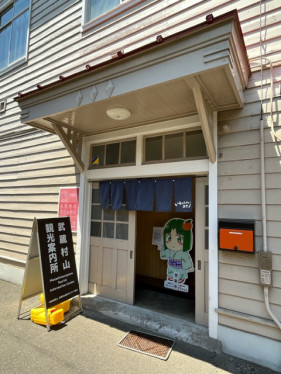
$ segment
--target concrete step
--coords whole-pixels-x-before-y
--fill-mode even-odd
[[[221,353],[221,342],[215,339],[209,337],[207,328],[182,319],[165,315],[161,313],[115,301],[91,294],[81,296],[83,312],[88,318],[94,318],[97,312],[109,317],[132,325],[159,335],[182,341],[217,353]]]

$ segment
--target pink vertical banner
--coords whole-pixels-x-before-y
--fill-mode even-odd
[[[78,230],[77,229],[78,208],[79,206],[79,188],[61,188],[60,191],[59,198],[59,202],[58,217],[65,217],[69,216],[70,218],[71,228],[73,232]]]

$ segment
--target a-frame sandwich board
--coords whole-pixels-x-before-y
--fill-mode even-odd
[[[20,317],[22,302],[43,292],[46,317],[46,324],[49,332],[50,330],[50,322],[48,316],[48,309],[62,302],[75,296],[78,296],[79,304],[79,308],[73,314],[69,313],[68,320],[82,311],[81,300],[77,275],[70,222],[69,217],[54,217],[56,218],[40,219],[34,218],[33,223],[25,270],[21,292],[17,318]]]

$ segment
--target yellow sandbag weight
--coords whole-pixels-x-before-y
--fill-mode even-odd
[[[68,312],[70,309],[70,300],[66,300],[66,301],[60,303],[51,308],[48,309],[48,318],[50,326],[55,325],[63,321],[64,319],[64,313]],[[31,309],[31,321],[38,324],[44,325],[48,324],[46,322],[46,316],[44,304],[44,293],[40,294],[40,301],[42,305],[39,307]]]
[[[48,318],[50,326],[55,325],[63,321],[64,319],[64,313],[63,309],[52,308],[48,308]],[[37,307],[39,308],[35,308],[31,309],[31,321],[38,324],[45,325],[46,325],[46,317],[45,308],[43,307]]]

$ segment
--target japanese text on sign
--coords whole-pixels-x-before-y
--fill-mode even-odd
[[[59,271],[58,265],[57,250],[55,242],[54,231],[54,227],[53,223],[49,223],[51,224],[45,224],[45,228],[47,236],[48,250],[50,269],[50,274],[55,273]],[[62,266],[63,270],[69,269],[70,267],[70,263],[68,259],[68,247],[66,246],[61,246],[59,249],[60,253],[63,258],[65,258],[64,262],[62,262]],[[67,239],[66,235],[61,232],[65,232],[65,223],[63,222],[58,222],[59,241],[59,245],[67,245]]]
[[[60,190],[59,205],[58,216],[60,217],[64,217],[68,216],[70,217],[71,227],[72,231],[77,231],[77,219],[79,203],[79,188],[61,188]]]
[[[72,238],[70,223],[70,217],[60,217],[62,218],[44,219],[37,219],[42,269],[44,283],[45,295],[49,307],[52,307],[55,303],[60,302],[79,294],[79,288],[76,269]]]

